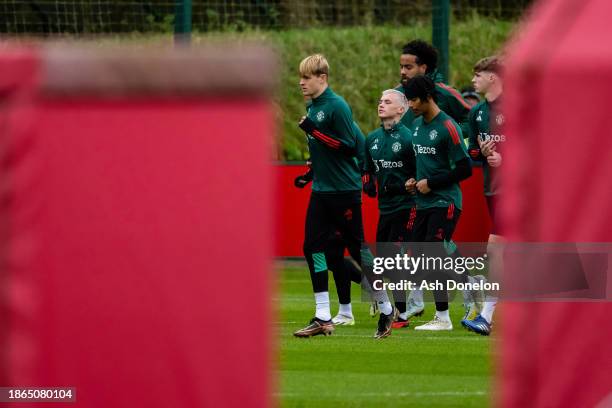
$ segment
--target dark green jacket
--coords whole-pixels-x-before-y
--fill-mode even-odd
[[[482,161],[484,180],[484,195],[491,196],[500,193],[499,172],[499,168],[493,168],[489,166],[487,160],[481,155],[478,139],[482,141],[494,140],[496,147],[496,151],[501,154],[506,141],[506,136],[501,129],[505,119],[499,108],[501,105],[500,97],[492,103],[485,100],[474,106],[470,112],[468,120],[469,136],[469,142],[468,151],[472,160],[478,161]]]
[[[455,163],[468,157],[460,128],[450,116],[442,111],[429,123],[425,122],[423,116],[419,116],[414,122],[414,128],[412,142],[416,159],[416,180],[429,179],[435,176],[447,173],[455,168]],[[426,194],[417,193],[416,198],[417,208],[422,209],[442,207],[447,207],[453,203],[457,209],[462,209],[462,195],[458,183],[453,183],[445,187],[433,190]]]
[[[415,157],[411,141],[412,137],[411,131],[400,123],[388,130],[382,126],[370,133],[366,139],[365,160],[365,171],[376,176],[378,187],[378,206],[381,214],[388,214],[403,209],[414,207],[414,196],[406,193],[404,185],[407,180],[416,176]]]
[[[312,127],[307,135],[313,174],[313,192],[330,193],[361,190],[361,169],[358,158],[358,134],[357,127],[353,120],[351,109],[343,98],[336,94],[329,87],[318,97],[313,99],[307,110],[307,115]],[[354,153],[348,154],[346,149],[352,149]],[[312,135],[316,133],[316,137]]]

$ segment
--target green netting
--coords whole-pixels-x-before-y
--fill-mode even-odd
[[[246,0],[214,1],[192,0],[193,30],[201,32],[227,30],[241,30],[250,28],[271,29],[306,28],[314,27],[372,25],[405,25],[418,20],[427,21],[431,18],[432,0]],[[135,1],[85,0],[0,0],[0,32],[15,35],[51,35],[55,34],[88,35],[139,32],[172,32],[176,10],[175,1],[167,0]],[[516,19],[532,0],[451,0],[452,12],[456,18],[462,18],[474,12],[499,19]]]

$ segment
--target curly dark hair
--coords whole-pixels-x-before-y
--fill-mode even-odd
[[[402,49],[402,54],[408,54],[416,56],[416,64],[421,65],[426,64],[427,66],[426,73],[430,73],[437,68],[438,57],[438,53],[436,49],[430,44],[422,40],[413,40],[404,45]]]
[[[422,101],[426,101],[430,96],[436,102],[435,85],[433,81],[428,77],[422,75],[418,75],[413,78],[406,84],[404,88],[404,92],[406,96],[409,100],[411,99],[418,98]]]

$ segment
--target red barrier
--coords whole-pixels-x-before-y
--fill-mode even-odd
[[[282,256],[301,257],[304,234],[304,221],[311,189],[310,185],[303,189],[295,188],[293,182],[294,178],[306,171],[306,167],[301,165],[276,164],[277,199],[278,205],[276,256]],[[461,184],[463,195],[463,211],[454,236],[457,242],[486,242],[490,228],[490,222],[483,193],[483,177],[481,168],[477,167],[473,170],[473,176]],[[374,243],[376,234],[376,226],[378,219],[377,200],[363,195],[364,224],[366,240]]]
[[[55,55],[5,53],[0,60],[1,72],[32,73],[13,87],[2,74],[0,121],[2,125],[0,225],[2,280],[0,369],[2,386],[76,387],[77,407],[262,407],[270,405],[269,307],[272,243],[272,172],[267,159],[272,132],[273,115],[264,95],[243,89],[232,97],[217,91],[218,82],[208,87],[184,79],[206,76],[208,60],[231,68],[232,62],[217,53],[212,59],[185,54],[191,62],[185,65],[183,56],[157,52],[136,62],[131,52],[84,57],[80,52]],[[234,61],[240,68],[274,70],[269,61]],[[88,82],[110,74],[109,86],[94,92],[98,84]],[[169,77],[162,85],[146,79],[154,71]],[[246,309],[250,317],[237,325],[228,323],[228,317],[242,315]],[[73,78],[60,78],[62,65],[68,71]],[[110,93],[101,99],[97,91]]]
[[[500,210],[509,239],[515,242],[606,242],[608,246],[612,239],[611,191],[610,186],[612,140],[609,136],[610,108],[604,90],[612,86],[612,55],[610,49],[612,4],[607,0],[584,0],[580,1],[551,0],[540,2],[522,26],[519,41],[508,50],[507,71],[504,101],[508,128],[502,171],[506,192]],[[612,407],[612,326],[610,322],[612,284],[608,278],[607,287],[608,301],[570,302],[506,303],[501,310],[502,350],[499,356],[501,395],[497,400],[501,407]],[[568,103],[569,95],[578,95],[582,103]]]

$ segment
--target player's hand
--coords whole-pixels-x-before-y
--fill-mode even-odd
[[[498,167],[500,166],[502,162],[502,158],[501,154],[493,150],[492,154],[487,157],[487,161],[490,167]]]
[[[411,194],[416,194],[416,185],[417,183],[415,179],[413,178],[411,178],[406,181],[405,186],[406,191],[410,193]]]
[[[484,142],[480,143],[481,152],[483,156],[487,157],[491,155],[495,150],[496,152],[496,145],[494,141],[493,140],[489,140]]]
[[[427,180],[428,179],[421,179],[423,180],[419,180],[416,184],[416,189],[422,194],[427,194],[432,191],[431,190],[428,185]]]
[[[305,174],[298,176],[294,179],[294,183],[295,187],[299,188],[303,188],[309,183],[313,180],[313,170],[309,167],[308,171]],[[309,162],[308,160],[307,165]]]
[[[301,176],[297,176],[294,180],[294,183],[295,187],[300,188],[304,188],[310,181],[304,176],[306,175],[299,175]]]
[[[308,134],[313,134],[313,132],[318,129],[317,128],[316,124],[310,119],[306,116],[302,116],[299,121],[298,126],[301,129]]]
[[[367,173],[362,176],[363,190],[369,197],[374,198],[377,196],[377,192],[376,183],[373,177],[372,177]]]

